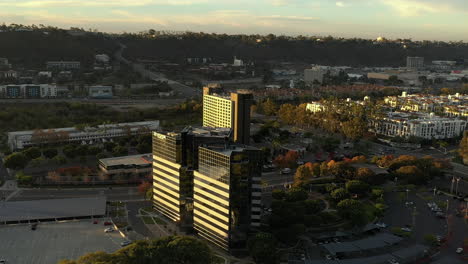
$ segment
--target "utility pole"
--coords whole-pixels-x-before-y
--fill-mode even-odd
[[[435,186],[433,190],[433,194],[435,197],[437,189]]]
[[[458,197],[458,189],[460,178],[457,178],[456,181],[456,191],[455,193]]]

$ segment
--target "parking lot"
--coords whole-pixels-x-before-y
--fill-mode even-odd
[[[0,259],[5,259],[7,263],[22,264],[53,264],[63,259],[75,259],[83,255],[91,252],[100,251],[113,252],[120,248],[120,243],[125,240],[117,232],[105,233],[102,219],[98,224],[93,224],[91,220],[82,220],[84,221],[64,222],[58,223],[52,222],[44,223],[40,223],[35,231],[31,230],[29,225],[0,226]]]

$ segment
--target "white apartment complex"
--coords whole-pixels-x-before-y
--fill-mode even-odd
[[[384,99],[385,104],[398,109],[402,111],[413,112],[424,112],[428,113],[433,112],[439,112],[443,113],[447,116],[452,117],[467,117],[466,108],[468,105],[468,95],[462,95],[458,93],[454,95],[439,95],[441,96],[429,95],[415,94],[409,95],[404,91],[401,96],[389,96]]]
[[[369,131],[382,135],[392,137],[398,137],[396,136],[407,138],[412,136],[427,139],[447,139],[457,137],[464,133],[466,126],[466,121],[458,119],[438,117],[433,114],[393,112],[388,114],[388,116],[384,118],[371,121]]]
[[[424,58],[422,57],[407,57],[407,68],[410,69],[419,69],[424,67]]]
[[[311,111],[309,112],[315,113],[324,111],[325,107],[322,103],[318,102],[311,102],[313,103],[308,103],[306,107],[306,110]]]
[[[8,134],[8,144],[11,150],[16,150],[38,145],[52,143],[69,143],[92,144],[96,142],[102,142],[111,141],[113,138],[127,136],[134,136],[142,134],[149,134],[150,132],[159,128],[159,121],[146,121],[142,122],[124,123],[100,125],[96,127],[87,127],[83,129],[79,129],[74,127],[24,131],[10,132]]]

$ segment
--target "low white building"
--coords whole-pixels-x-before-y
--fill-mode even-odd
[[[401,112],[394,112],[390,113],[389,112],[387,117],[371,121],[369,130],[377,134],[392,137],[400,137],[407,138],[412,136],[431,140],[432,139],[447,139],[457,137],[464,133],[466,126],[466,121],[461,119],[440,117],[435,116],[433,113],[429,114],[403,113]]]
[[[46,63],[47,69],[58,70],[77,70],[81,68],[81,63],[78,61],[50,61]]]
[[[311,112],[314,113],[320,112],[324,111],[325,107],[322,103],[318,102],[311,102],[313,103],[308,103],[306,107],[306,110]]]
[[[100,125],[96,127],[86,127],[82,129],[73,127],[66,128],[44,129],[26,131],[8,132],[8,145],[12,151],[38,145],[53,143],[68,143],[91,144],[98,142],[107,142],[117,137],[132,136],[143,134],[148,134],[155,130],[159,129],[159,121],[147,121],[143,122],[124,123]]]
[[[11,98],[15,99],[22,98],[53,98],[57,97],[57,88],[55,84],[39,84],[37,85],[33,84],[11,85],[6,85],[0,86],[0,97],[5,98]]]
[[[95,55],[95,60],[97,63],[108,64],[110,61],[110,57],[106,54],[99,54]]]

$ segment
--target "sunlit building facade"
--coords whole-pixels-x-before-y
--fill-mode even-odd
[[[233,140],[238,143],[245,144],[249,144],[250,134],[250,109],[253,99],[253,95],[248,93],[231,93],[230,96],[226,96],[215,93],[219,88],[204,87],[203,94],[203,127],[208,127],[233,128]]]
[[[245,247],[247,230],[260,226],[261,198],[261,177],[262,159],[260,150],[253,148],[246,148],[234,145],[222,146],[199,147],[199,169],[194,172],[194,227],[199,235],[216,245],[227,250],[232,248]]]

